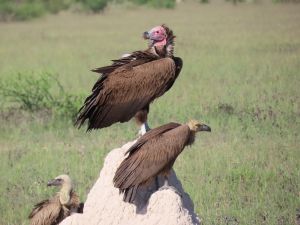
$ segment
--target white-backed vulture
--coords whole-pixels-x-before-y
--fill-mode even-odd
[[[75,125],[79,127],[88,119],[88,125],[87,130],[104,128],[118,122],[128,122],[133,116],[141,127],[141,134],[144,134],[149,128],[147,122],[147,115],[149,111],[149,104],[157,98],[161,96],[171,88],[182,68],[182,60],[178,57],[173,57],[174,43],[174,36],[172,30],[163,25],[152,28],[149,32],[144,32],[143,37],[149,40],[149,48],[144,51],[136,51],[130,54],[126,54],[123,58],[117,60],[113,60],[113,65],[102,67],[92,70],[92,71],[102,74],[93,87],[91,95],[87,97],[78,114]]]
[[[53,180],[49,181],[47,185],[50,186],[57,186],[61,187],[60,191],[53,197],[49,199],[42,201],[34,206],[32,211],[29,216],[30,221],[30,225],[55,225],[60,223],[63,219],[67,217],[73,212],[82,213],[83,209],[83,203],[80,203],[79,197],[73,190],[73,185],[71,180],[68,175],[60,175]]]
[[[136,192],[139,186],[147,185],[148,184],[159,175],[163,175],[165,178],[164,188],[168,188],[168,175],[177,157],[187,145],[191,145],[194,141],[196,132],[201,131],[211,131],[210,127],[202,123],[200,123],[194,120],[190,120],[187,124],[169,123],[149,131],[137,140],[137,141],[125,154],[129,153],[128,157],[123,160],[116,172],[113,180],[114,186],[120,189],[120,192],[124,193],[124,202],[134,202]]]

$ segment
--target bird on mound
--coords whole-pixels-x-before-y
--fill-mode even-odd
[[[116,171],[113,181],[115,187],[120,189],[120,192],[124,193],[123,201],[132,203],[134,201],[137,190],[139,186],[146,186],[152,182],[159,175],[163,175],[165,179],[163,189],[173,188],[168,185],[168,176],[176,159],[186,146],[194,143],[196,131],[211,131],[210,127],[195,120],[191,120],[187,124],[169,123],[151,130],[137,140],[137,141],[125,154],[129,153],[128,157],[124,159]]]
[[[48,182],[47,186],[57,186],[61,187],[60,191],[53,197],[49,199],[42,201],[34,206],[32,211],[29,216],[30,221],[30,225],[55,225],[60,223],[64,219],[69,216],[73,212],[82,213],[83,209],[83,203],[80,203],[79,197],[77,195],[73,190],[73,185],[71,180],[68,175],[61,175],[52,180]]]
[[[182,68],[182,59],[173,56],[174,44],[174,38],[173,31],[165,25],[161,25],[153,28],[148,32],[144,32],[143,37],[149,41],[149,46],[147,50],[141,51],[136,51],[130,54],[123,55],[125,57],[113,61],[112,65],[94,69],[92,71],[102,74],[93,87],[91,95],[87,97],[78,114],[75,125],[79,127],[88,119],[88,125],[87,130],[104,128],[118,122],[126,122],[135,117],[136,121],[141,128],[140,134],[143,134],[149,130],[147,122],[147,117],[150,103],[162,95],[171,88]]]

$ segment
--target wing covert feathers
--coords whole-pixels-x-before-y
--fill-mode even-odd
[[[61,220],[63,216],[62,213],[62,209],[61,205],[59,201],[59,196],[57,195],[51,199],[47,200],[45,200],[35,205],[33,210],[32,211],[29,216],[30,221],[30,225],[53,225],[58,224]]]

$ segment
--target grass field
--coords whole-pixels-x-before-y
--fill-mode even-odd
[[[190,117],[204,121],[212,127],[213,132],[209,134],[199,134],[195,144],[181,155],[175,163],[175,169],[194,202],[196,210],[206,225],[219,224],[270,224],[287,225],[294,224],[296,209],[300,207],[300,146],[299,141],[300,117],[300,4],[243,4],[235,6],[228,3],[216,3],[204,5],[193,3],[183,3],[174,10],[161,10],[134,8],[112,7],[102,14],[96,15],[75,14],[68,12],[23,23],[0,23],[0,79],[9,79],[19,73],[33,72],[39,74],[46,72],[57,74],[59,79],[69,93],[88,94],[97,77],[90,69],[107,64],[124,53],[145,48],[145,43],[141,38],[141,33],[155,25],[165,23],[171,27],[177,36],[175,52],[184,60],[183,70],[172,89],[152,105],[149,121],[152,128],[171,121],[186,122]],[[29,113],[16,109],[7,115],[7,101],[0,96],[1,109],[0,128],[0,224],[28,224],[27,217],[34,203],[56,192],[46,187],[46,181],[62,173],[69,173],[76,183],[76,189],[84,201],[89,189],[97,178],[105,156],[111,149],[136,138],[137,129],[133,122],[114,125],[110,128],[88,133],[74,128],[70,120],[50,118],[41,113]]]

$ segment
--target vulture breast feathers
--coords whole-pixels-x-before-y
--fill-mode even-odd
[[[139,111],[148,106],[152,101],[165,93],[173,84],[180,72],[182,65],[182,59],[168,55],[166,46],[161,47],[151,46],[146,51],[137,51],[126,57],[113,61],[112,65],[95,69],[93,71],[102,74],[93,87],[91,95],[87,97],[84,104],[80,110],[75,124],[80,126],[88,119],[88,130],[107,127],[117,122],[124,122],[128,121]],[[173,45],[174,36],[172,34],[172,41],[165,42]],[[174,48],[167,48],[172,50]]]
[[[114,179],[114,183],[115,187],[119,188],[121,192],[124,192],[124,201],[129,202],[133,202],[137,188],[141,185],[145,185],[147,184],[158,175],[167,173],[172,167],[178,155],[183,151],[184,147],[188,144],[190,136],[190,130],[188,126],[175,123],[170,123],[149,131],[138,140],[128,151],[129,155],[121,164],[117,170]]]

